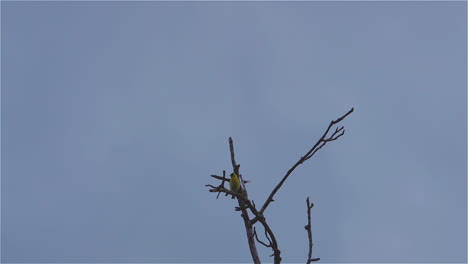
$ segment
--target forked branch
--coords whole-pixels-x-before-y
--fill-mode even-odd
[[[265,219],[264,213],[269,204],[273,201],[273,197],[278,191],[289,176],[298,166],[310,158],[327,143],[335,140],[344,135],[345,130],[343,126],[336,128],[330,136],[328,134],[333,126],[341,121],[354,111],[352,107],[348,112],[339,118],[331,121],[325,132],[322,136],[309,151],[296,162],[287,172],[279,183],[273,190],[259,211],[257,210],[254,201],[249,200],[247,190],[245,186],[246,181],[242,180],[242,175],[239,173],[241,164],[237,164],[235,157],[234,146],[232,138],[229,138],[229,144],[231,161],[234,173],[239,176],[241,184],[241,192],[234,192],[224,186],[225,182],[229,181],[226,177],[226,173],[224,170],[222,176],[214,175],[210,176],[221,181],[220,185],[216,186],[208,184],[204,186],[210,187],[210,192],[218,192],[217,199],[222,191],[226,195],[231,195],[237,198],[238,206],[235,211],[241,211],[241,216],[243,219],[246,230],[248,242],[252,258],[254,264],[261,264],[256,247],[255,240],[264,246],[272,249],[275,264],[279,264],[282,259],[280,250],[275,235]],[[311,210],[313,206],[307,197],[307,205],[308,223],[305,227],[308,233],[309,241],[309,250],[307,264],[321,259],[319,258],[312,258],[312,245]],[[263,226],[265,236],[268,241],[268,243],[259,239],[254,225],[258,222]],[[253,218],[250,219],[248,210],[253,214]]]
[[[282,179],[278,184],[273,190],[263,205],[259,212],[263,214],[267,207],[273,200],[274,196],[284,183],[292,172],[301,164],[305,161],[309,159],[328,142],[333,141],[337,139],[343,135],[345,131],[343,126],[336,129],[334,133],[330,136],[327,136],[331,128],[336,124],[340,122],[355,110],[352,107],[348,112],[339,118],[331,121],[328,127],[325,132],[322,136],[308,152],[303,156],[290,168]]]

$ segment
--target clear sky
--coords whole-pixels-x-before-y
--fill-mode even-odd
[[[260,205],[284,174],[318,139],[330,121],[354,107],[356,111],[344,121],[346,135],[322,149],[314,158],[299,167],[285,184],[265,214],[276,235],[284,262],[304,262],[307,255],[306,211],[305,200],[308,195],[315,205],[313,210],[314,256],[322,258],[322,262],[466,262],[467,237],[467,49],[466,2],[43,2],[7,2],[1,1],[1,126],[2,151],[1,206],[1,262],[251,262],[243,225],[233,199],[217,199],[203,185],[218,183],[208,175],[231,171],[227,137],[233,137],[242,175],[250,181],[250,198]],[[258,245],[263,262],[271,262],[271,251]]]

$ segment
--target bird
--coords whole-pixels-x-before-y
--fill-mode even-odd
[[[231,176],[230,183],[230,187],[231,191],[236,192],[238,192],[240,189],[240,181],[238,175],[235,173],[231,173],[230,178]],[[232,195],[232,199],[235,199],[234,195],[233,197]]]

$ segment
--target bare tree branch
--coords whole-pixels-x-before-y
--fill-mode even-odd
[[[312,251],[313,243],[312,238],[311,219],[311,209],[313,208],[314,204],[309,202],[309,198],[308,196],[306,200],[307,206],[308,224],[304,227],[307,231],[308,235],[309,247],[308,258],[306,263],[309,264],[314,261],[317,261],[321,259],[319,258],[312,258]]]
[[[240,166],[235,159],[234,146],[232,138],[229,138],[229,144],[231,161],[234,173],[239,176],[241,184],[241,192],[234,192],[224,186],[224,183],[229,180],[225,178],[227,173],[223,170],[223,176],[213,175],[210,176],[221,181],[220,186],[215,186],[208,184],[204,186],[211,187],[210,192],[218,192],[217,199],[222,191],[227,195],[231,195],[237,199],[238,205],[234,210],[241,211],[241,215],[243,219],[246,230],[248,242],[254,264],[260,264],[255,242],[256,241],[263,245],[272,249],[275,264],[281,263],[281,253],[275,235],[266,221],[264,213],[269,204],[274,201],[273,197],[293,171],[301,164],[310,158],[327,143],[335,140],[344,135],[344,127],[336,128],[332,134],[328,135],[332,126],[338,123],[348,116],[355,109],[351,108],[348,112],[339,118],[331,121],[325,132],[312,148],[293,165],[272,192],[263,205],[260,211],[258,211],[254,202],[249,200],[247,190],[244,184],[249,181],[244,181],[241,174],[239,172]],[[320,258],[312,258],[312,248],[311,209],[313,206],[307,198],[308,225],[305,226],[309,236],[309,253],[307,263],[320,260]],[[269,243],[259,240],[254,224],[258,222],[263,226],[265,235]],[[250,219],[247,208],[253,214],[254,218]]]
[[[276,238],[273,232],[269,226],[266,222],[265,218],[263,216],[259,218],[259,221],[263,226],[265,230],[265,235],[270,242],[273,253],[271,256],[274,256],[274,263],[277,264],[281,263],[282,258],[281,257],[281,252],[278,246]]]
[[[210,184],[206,184],[205,187],[210,187],[209,192],[222,192],[226,194],[226,196],[229,195],[235,196],[236,198],[244,203],[242,206],[243,207],[239,206],[239,208],[247,208],[251,210],[252,214],[256,215],[255,216],[259,215],[259,213],[256,208],[253,201],[248,200],[242,193],[236,192],[231,191],[231,190],[221,186],[214,186]],[[249,225],[253,225],[251,220],[249,220]]]
[[[223,170],[223,174],[221,186],[224,188],[224,184],[226,181],[226,174],[225,170]],[[221,193],[221,191],[219,191],[217,196],[216,199],[218,199],[218,198]]]
[[[235,160],[234,146],[233,141],[231,137],[229,137],[229,143],[230,149],[231,161],[234,173],[237,173],[235,174],[239,175],[239,171],[240,165],[237,164]]]
[[[277,191],[278,191],[289,176],[297,167],[305,161],[309,159],[320,149],[328,142],[336,140],[344,134],[344,127],[337,128],[331,136],[327,138],[327,135],[333,125],[337,124],[345,118],[355,110],[352,107],[348,112],[336,120],[332,120],[329,125],[325,132],[322,136],[308,152],[303,156],[290,168],[286,174],[278,184],[273,190],[259,211],[262,215],[268,206],[273,200],[273,198]]]
[[[248,240],[249,247],[254,264],[261,264],[260,259],[257,250],[254,238],[254,234],[253,227],[250,223],[251,222],[246,208],[249,207],[252,211],[258,213],[256,209],[251,204],[248,198],[247,190],[245,188],[245,184],[243,184],[241,192],[241,197],[246,199],[237,199],[241,213],[241,217],[243,218]],[[240,165],[236,163],[235,159],[233,139],[229,136],[229,141],[231,161],[234,173],[239,175],[241,183],[243,183],[242,177],[239,172]]]
[[[267,244],[259,239],[257,235],[256,229],[254,226],[254,233],[255,237],[258,242],[266,247],[271,247],[271,240],[269,244]],[[268,240],[267,234],[266,236],[267,233],[265,231],[265,236],[267,237]]]

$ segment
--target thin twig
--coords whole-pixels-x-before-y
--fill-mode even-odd
[[[267,244],[259,239],[257,235],[256,229],[254,226],[254,235],[256,239],[258,242],[266,247],[271,247],[271,241],[270,244]]]
[[[233,141],[231,137],[229,137],[229,141],[230,151],[231,161],[234,173],[237,173],[235,174],[239,175],[239,171],[240,165],[237,164],[235,160],[234,146]]]
[[[307,231],[308,235],[309,247],[308,258],[306,263],[309,264],[314,261],[317,261],[321,259],[319,258],[312,258],[312,252],[313,242],[312,238],[311,219],[311,209],[313,208],[314,204],[312,203],[310,203],[309,197],[307,197],[306,202],[307,206],[308,224],[304,227]]]
[[[277,264],[281,263],[282,258],[281,257],[281,252],[278,246],[278,244],[275,236],[273,232],[269,226],[266,222],[266,219],[262,216],[264,215],[259,215],[258,220],[263,226],[265,230],[265,235],[266,237],[269,241],[271,245],[272,251],[273,249],[273,254],[270,256],[274,256],[274,263]]]
[[[226,174],[225,170],[223,170],[223,174],[221,186],[224,188],[224,184],[226,180]],[[219,191],[217,196],[216,199],[218,199],[218,198],[221,193],[221,191]]]
[[[328,133],[333,125],[337,124],[345,118],[355,110],[352,107],[348,112],[336,120],[332,120],[329,125],[325,132],[322,136],[309,151],[296,162],[288,171],[282,179],[278,184],[273,190],[263,205],[260,211],[259,210],[260,214],[263,214],[267,207],[273,201],[273,197],[283,184],[292,172],[301,164],[305,161],[309,159],[321,148],[328,142],[335,140],[342,136],[344,133],[343,127],[335,130],[331,137],[326,138]],[[337,133],[342,132],[339,134]]]

